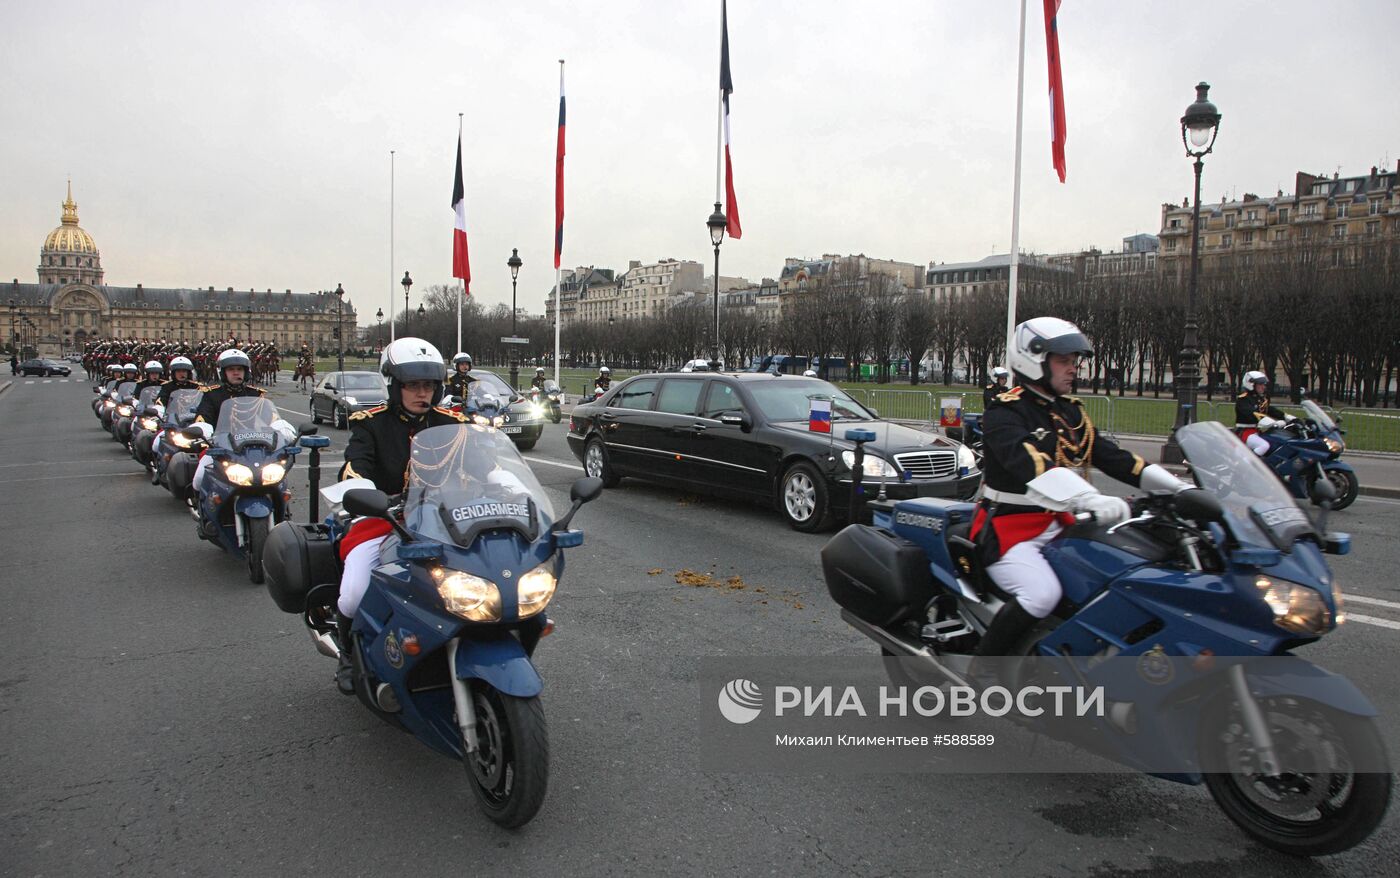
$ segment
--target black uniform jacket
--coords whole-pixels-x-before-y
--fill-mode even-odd
[[[199,406],[196,412],[196,420],[213,424],[217,424],[219,412],[224,401],[231,399],[245,397],[258,397],[264,395],[265,390],[246,384],[236,385],[221,384],[205,389]]]
[[[178,381],[173,379],[162,383],[159,398],[163,406],[168,406],[170,398],[175,391],[186,389],[190,389],[203,390],[202,386],[197,382],[192,380]]]
[[[1245,391],[1238,395],[1235,406],[1237,428],[1256,428],[1259,420],[1265,417],[1269,417],[1278,420],[1283,420],[1286,414],[1277,408],[1272,406],[1268,397],[1255,394],[1251,391]]]
[[[985,386],[983,392],[984,412],[990,409],[997,396],[1009,389],[997,383],[994,382]]]
[[[459,398],[465,398],[468,394],[469,385],[477,380],[471,376],[470,372],[464,374],[454,372],[449,376],[445,386],[445,393]]]
[[[441,407],[433,407],[425,415],[413,417],[396,406],[383,405],[351,414],[349,418],[350,438],[345,451],[345,463],[340,472],[340,479],[365,478],[372,480],[377,488],[392,496],[404,492],[412,436],[420,430],[438,426],[467,423],[466,417]]]

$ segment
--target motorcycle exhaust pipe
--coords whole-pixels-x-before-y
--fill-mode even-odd
[[[864,621],[843,607],[840,611],[841,618],[858,631],[877,643],[896,657],[915,659],[929,670],[935,671],[956,686],[971,686],[969,682],[956,671],[946,665],[925,647],[906,640],[893,633]]]

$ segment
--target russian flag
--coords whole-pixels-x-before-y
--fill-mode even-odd
[[[459,129],[459,139],[457,147],[455,176],[452,199],[452,205],[455,216],[452,250],[453,277],[462,279],[465,293],[470,294],[470,274],[465,214],[463,173],[461,154],[461,132]]]
[[[560,97],[558,119],[556,160],[556,215],[554,251],[554,268],[559,269],[561,263],[564,211],[564,172],[565,150],[565,99],[562,62],[561,60],[560,83]]]
[[[831,434],[831,403],[830,399],[814,398],[810,400],[809,423],[809,431]]]

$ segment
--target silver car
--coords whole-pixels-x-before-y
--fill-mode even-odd
[[[325,419],[329,419],[336,428],[347,429],[349,415],[353,412],[385,404],[388,396],[386,383],[378,373],[366,371],[329,372],[316,386],[310,398],[310,413],[313,423],[320,424]]]

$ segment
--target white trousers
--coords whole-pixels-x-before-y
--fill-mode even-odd
[[[200,457],[192,482],[194,488],[198,493],[203,494],[203,478],[212,459],[206,454]]]
[[[1266,456],[1270,448],[1270,442],[1258,433],[1256,433],[1246,438],[1246,443],[1249,449],[1261,457]]]
[[[1062,595],[1062,587],[1054,571],[1042,554],[1041,549],[1063,529],[1058,522],[1054,521],[1038,536],[1018,543],[1003,555],[1001,559],[987,567],[987,573],[1002,590],[1015,597],[1024,609],[1036,618],[1045,618],[1054,610]]]
[[[338,601],[338,608],[343,617],[353,618],[368,587],[372,570],[379,561],[380,548],[387,535],[368,540],[355,546],[345,557]]]

